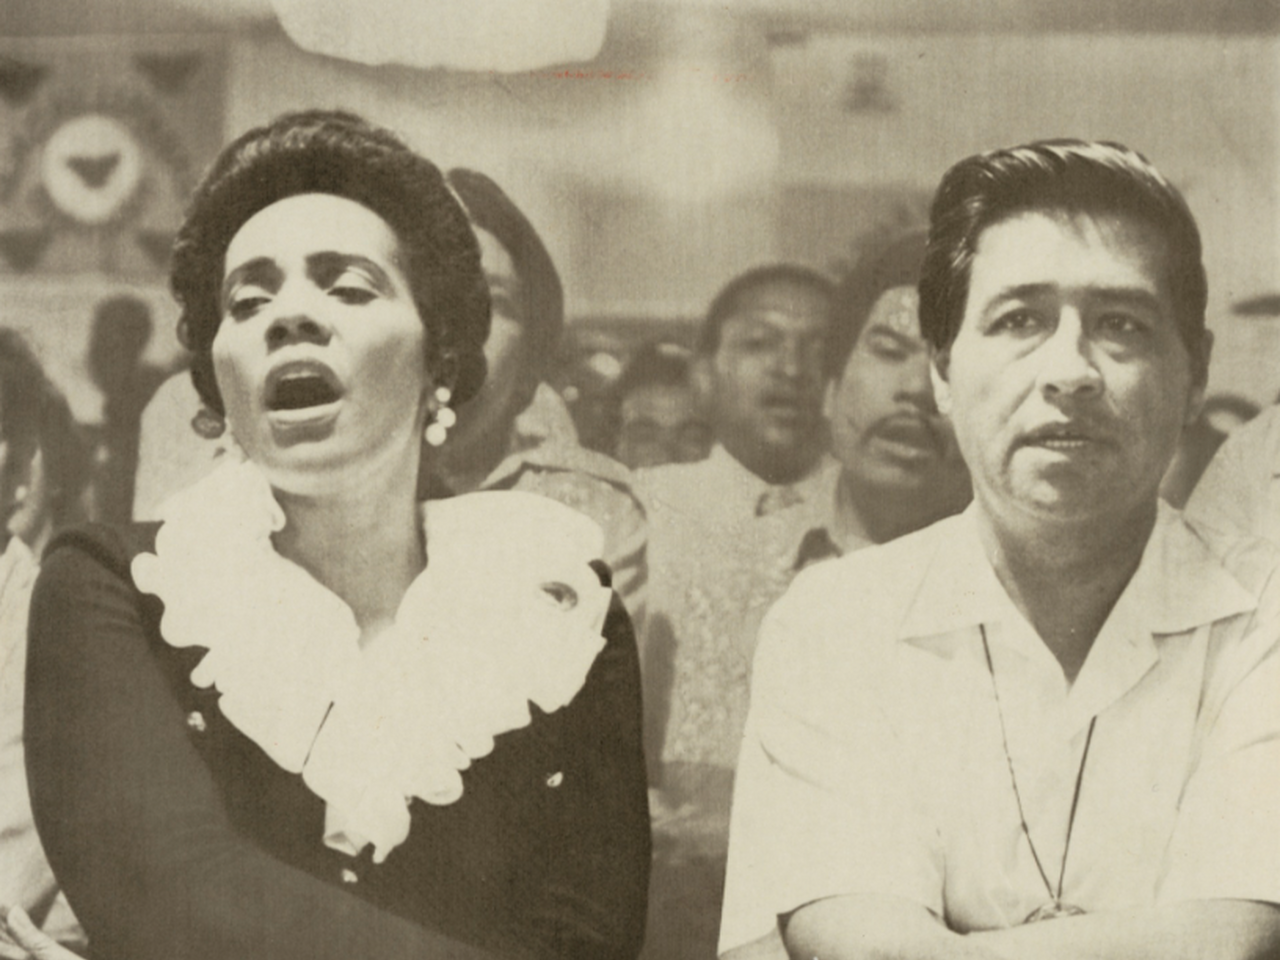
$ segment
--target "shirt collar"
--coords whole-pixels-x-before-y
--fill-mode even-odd
[[[1074,726],[1082,726],[1135,685],[1159,661],[1159,637],[1183,633],[1256,608],[1255,595],[1232,574],[1176,510],[1161,501],[1157,519],[1135,573],[1114,606],[1071,690],[1068,707]],[[997,634],[1013,638],[1024,635],[1026,622],[1002,586],[985,554],[977,529],[977,504],[973,504],[962,514],[931,527],[935,546],[896,635],[901,640],[929,637],[1003,622],[1011,627]]]
[[[1255,608],[1255,596],[1229,572],[1201,538],[1185,522],[1179,512],[1161,500],[1156,521],[1138,567],[1113,610],[1108,625],[1119,616],[1142,623],[1145,632],[1156,635],[1176,634]],[[935,547],[916,593],[899,628],[898,638],[921,637],[998,621],[1016,610],[988,561],[977,531],[977,505],[973,502],[962,514],[936,524]]]
[[[1255,434],[1254,437],[1265,442],[1271,453],[1271,467],[1275,476],[1280,476],[1280,406],[1274,405],[1260,413],[1257,419],[1261,420],[1261,425],[1266,434],[1260,436]]]
[[[512,425],[506,455],[477,488],[483,490],[498,488],[523,468],[527,460],[526,454],[549,445],[576,446],[578,441],[572,419],[562,398],[547,383],[539,383],[528,406],[518,414]]]
[[[727,515],[755,518],[760,497],[771,488],[789,485],[798,495],[798,503],[790,509],[804,509],[814,513],[814,525],[818,524],[819,510],[824,521],[831,501],[834,479],[839,467],[838,462],[825,452],[809,472],[790,484],[772,485],[747,468],[717,442],[712,446],[703,468],[711,475],[706,480],[707,489],[715,491],[717,500]]]

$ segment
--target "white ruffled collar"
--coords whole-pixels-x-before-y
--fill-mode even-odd
[[[529,494],[492,491],[432,502],[423,509],[430,563],[401,601],[394,626],[367,651],[361,651],[355,617],[344,601],[274,549],[271,537],[286,521],[262,472],[239,457],[165,503],[154,553],[138,554],[131,567],[136,586],[164,601],[161,635],[173,647],[201,647],[208,651],[190,675],[194,685],[219,689],[221,713],[284,769],[301,775],[309,788],[327,803],[325,844],[353,855],[372,842],[377,863],[408,837],[412,797],[437,805],[455,802],[464,792],[461,771],[493,749],[495,736],[530,724],[530,702],[549,713],[567,705],[580,690],[604,640],[601,634],[611,595],[587,564],[602,551],[603,535],[596,523],[555,501]]]

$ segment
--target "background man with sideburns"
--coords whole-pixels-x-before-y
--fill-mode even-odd
[[[1157,498],[1160,479],[1203,399],[1210,340],[1204,326],[1206,291],[1198,230],[1180,194],[1144,158],[1119,145],[1055,140],[979,155],[952,167],[937,191],[921,285],[921,325],[934,350],[933,384],[972,475],[975,501],[966,512],[893,542],[806,570],[765,621],[755,665],[751,708],[736,789],[720,950],[740,958],[778,927],[793,957],[1246,958],[1272,956],[1280,946],[1280,699],[1280,586],[1273,547],[1196,528]]]

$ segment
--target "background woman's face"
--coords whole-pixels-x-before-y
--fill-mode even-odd
[[[514,418],[530,400],[536,380],[530,365],[532,360],[523,311],[521,281],[509,252],[493,234],[478,227],[475,231],[481,250],[481,264],[489,288],[491,301],[491,326],[484,347],[487,370],[480,392],[458,410],[459,420],[443,450],[446,464],[453,469],[468,470],[467,461],[476,448],[486,448],[491,444],[505,444]]]
[[[331,471],[371,465],[394,465],[401,457],[416,470],[429,379],[425,365],[425,330],[417,310],[394,232],[378,215],[357,202],[328,194],[303,194],[277,201],[248,219],[227,246],[220,303],[221,322],[212,346],[215,373],[233,435],[251,458],[265,469],[277,487],[304,487]]]

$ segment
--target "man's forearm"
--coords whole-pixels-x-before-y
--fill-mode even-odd
[[[829,898],[806,906],[793,913],[784,937],[791,960],[1036,960],[1263,960],[1280,957],[1280,909],[1273,905],[1234,900],[1197,901],[1136,910],[1108,912],[1063,918],[1006,929],[980,932],[966,936],[954,933],[920,905],[890,896],[861,895]]]
[[[1004,955],[983,944],[950,931],[922,906],[897,897],[876,895],[854,895],[820,900],[796,910],[786,925],[784,939],[791,960],[957,960],[1000,960]]]
[[[970,940],[1006,959],[1033,957],[1037,960],[1184,960],[1259,960],[1280,956],[1280,909],[1273,905],[1236,900],[1205,900],[1127,911],[1096,913],[970,935]]]

